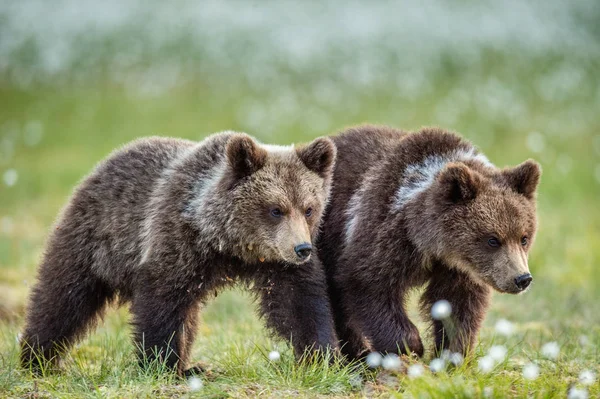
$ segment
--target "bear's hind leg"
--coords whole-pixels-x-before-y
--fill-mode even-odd
[[[136,293],[133,299],[131,310],[133,314],[134,340],[137,347],[141,367],[147,367],[156,361],[163,363],[166,367],[175,370],[180,376],[184,375],[192,345],[195,338],[196,330],[198,306],[198,301],[184,289],[166,292],[162,296],[159,288],[155,290],[149,289]]]
[[[108,301],[112,299],[114,295],[113,291],[106,285],[95,278],[82,272],[75,266],[66,265],[68,259],[55,260],[60,263],[42,265],[38,281],[33,289],[26,318],[26,324],[21,341],[21,364],[25,368],[40,374],[48,366],[54,364],[63,351],[67,349],[82,337],[95,322]]]

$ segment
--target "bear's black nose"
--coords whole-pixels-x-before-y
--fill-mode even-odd
[[[294,249],[298,257],[302,259],[306,259],[311,254],[312,248],[311,244],[306,243],[302,243],[304,244],[297,245]]]
[[[520,290],[524,290],[529,286],[533,279],[531,274],[527,273],[515,278],[515,283]]]

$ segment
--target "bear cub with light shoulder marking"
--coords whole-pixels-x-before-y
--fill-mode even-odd
[[[436,128],[426,128],[412,134],[381,126],[363,126],[348,130],[332,138],[339,152],[333,178],[333,189],[317,247],[326,270],[337,331],[343,353],[352,358],[360,357],[367,351],[415,353],[420,356],[425,352],[419,332],[406,313],[405,298],[412,288],[426,285],[421,301],[423,315],[432,322],[436,350],[447,349],[465,354],[473,347],[488,306],[491,289],[512,294],[524,292],[532,280],[527,260],[536,232],[536,192],[541,172],[539,165],[530,160],[512,168],[498,169],[469,142],[452,133]],[[445,324],[440,320],[432,320],[431,309],[438,300],[447,300],[452,307],[451,322]]]
[[[260,312],[269,327],[286,340],[291,337],[296,354],[336,347],[337,343],[323,269],[312,246],[329,193],[336,150],[331,140],[323,137],[299,148],[261,145],[246,134],[227,132],[211,136],[199,143],[179,139],[156,138],[138,140],[117,151],[99,165],[77,188],[51,234],[30,300],[22,342],[22,365],[38,372],[48,365],[52,365],[64,350],[83,337],[101,314],[105,306],[118,296],[120,303],[129,302],[133,320],[134,337],[142,363],[158,359],[182,375],[186,373],[189,354],[196,334],[199,307],[211,294],[237,280],[247,283],[260,300]]]

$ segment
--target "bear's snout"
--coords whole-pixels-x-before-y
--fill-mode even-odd
[[[310,255],[312,251],[312,245],[308,243],[303,243],[294,247],[294,250],[296,254],[299,258],[303,260],[307,259]]]
[[[514,279],[516,285],[519,290],[524,291],[529,286],[533,279],[532,275],[530,273],[526,273],[526,274],[521,275]]]

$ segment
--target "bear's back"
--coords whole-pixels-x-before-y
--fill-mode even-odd
[[[347,218],[346,211],[350,200],[355,191],[360,187],[366,174],[371,168],[379,166],[390,153],[390,151],[400,143],[407,133],[403,131],[385,126],[371,125],[364,125],[348,129],[332,138],[338,150],[334,172],[332,190],[329,203],[323,221],[323,228],[318,244],[320,256],[328,271],[334,268],[336,260],[340,255],[343,247]]]
[[[94,272],[108,281],[117,282],[123,287],[130,287],[129,277],[132,265],[140,261],[140,231],[145,219],[146,204],[150,201],[157,183],[163,174],[174,161],[183,157],[197,144],[191,141],[168,138],[151,137],[134,141],[115,151],[99,164],[95,169],[77,188],[57,225],[60,230],[79,236],[81,245],[72,249],[82,256],[81,263],[87,265]]]

